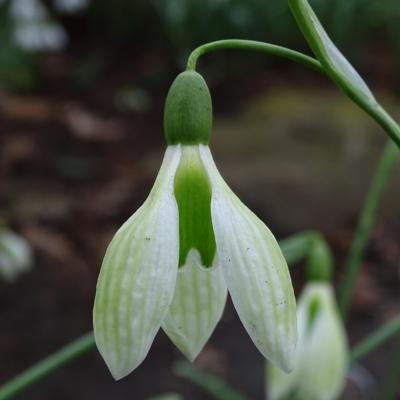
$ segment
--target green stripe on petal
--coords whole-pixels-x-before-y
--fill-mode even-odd
[[[221,317],[225,306],[227,291],[220,267],[216,266],[206,269],[200,266],[200,258],[198,252],[192,249],[189,253],[187,258],[186,265],[181,268],[178,273],[177,281],[174,298],[167,316],[163,323],[162,328],[173,342],[190,361],[194,360],[200,352],[214,330],[216,325]]]
[[[265,357],[285,371],[290,371],[292,367],[297,335],[296,320],[296,304],[291,281],[287,265],[276,240],[265,224],[238,199],[222,179],[215,165],[208,147],[201,145],[200,154],[207,171],[212,187],[212,198],[211,205],[213,226],[216,240],[219,260],[230,295],[240,318],[255,345]]]
[[[178,218],[178,210],[173,191],[174,178],[181,154],[180,146],[168,146],[159,174],[150,195],[140,209],[124,223],[115,235],[106,252],[97,285],[93,316],[95,340],[99,350],[115,379],[120,379],[127,375],[143,361],[166,314],[173,297],[179,257]]]
[[[182,146],[182,155],[180,164],[175,177],[175,194],[179,210],[179,230],[180,246],[179,267],[183,266],[186,262],[188,254],[191,249],[195,249],[199,252],[202,265],[209,268],[212,265],[216,251],[216,246],[211,217],[211,190],[207,175],[199,154],[199,146],[196,145],[192,146]]]

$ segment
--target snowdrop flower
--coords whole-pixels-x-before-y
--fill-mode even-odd
[[[18,47],[28,51],[47,50],[57,50],[65,47],[68,40],[67,34],[63,27],[52,20],[45,6],[39,0],[13,0],[10,4],[10,16],[13,21],[13,39]]]
[[[0,280],[3,280],[7,282],[12,282],[16,280],[19,275],[29,270],[32,264],[32,254],[29,245],[25,239],[2,226],[0,221]]]
[[[297,334],[295,302],[291,281],[286,262],[274,237],[265,224],[239,200],[224,181],[214,163],[208,144],[212,121],[211,100],[207,85],[201,76],[192,70],[178,75],[170,90],[166,102],[164,125],[168,146],[159,172],[149,196],[142,206],[126,221],[113,238],[107,250],[98,280],[94,310],[94,330],[97,346],[115,379],[124,377],[137,367],[146,356],[160,326],[190,361],[197,356],[212,333],[223,312],[228,291],[243,324],[259,351],[272,362],[287,372],[291,369]]]
[[[268,375],[267,386],[269,400],[277,400],[291,398],[295,398],[299,400],[333,400],[338,398],[344,386],[348,363],[348,349],[346,336],[342,322],[338,313],[333,291],[331,285],[326,282],[316,282],[308,284],[298,302],[297,309],[299,335],[293,373],[286,374],[269,364],[267,371]]]

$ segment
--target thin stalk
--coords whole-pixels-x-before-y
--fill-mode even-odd
[[[225,40],[221,40],[208,43],[200,46],[193,50],[188,59],[187,66],[187,70],[195,70],[198,59],[202,55],[224,49],[238,49],[259,52],[281,57],[296,62],[321,73],[321,74],[325,75],[324,69],[317,60],[300,52],[280,46],[267,43],[249,40],[235,39],[229,39]]]
[[[344,279],[339,292],[339,308],[344,320],[348,313],[352,296],[354,285],[365,251],[371,232],[373,226],[376,220],[378,211],[389,176],[399,158],[399,151],[395,144],[389,140],[382,154],[374,176],[364,205],[360,215],[355,234],[351,247],[349,255],[345,264],[345,272]]]
[[[342,79],[340,75],[327,64],[325,59],[316,51],[319,60],[297,51],[280,46],[268,43],[256,41],[239,39],[225,39],[204,44],[196,48],[189,56],[187,63],[187,70],[195,70],[197,62],[200,56],[213,52],[221,50],[230,49],[244,50],[258,52],[281,57],[298,63],[331,78],[336,85],[362,109],[374,119],[385,131],[400,148],[400,128],[397,123],[375,99],[371,103],[370,99],[366,98],[355,91],[352,84],[348,82],[348,79]],[[311,43],[311,47],[315,50],[315,46],[312,45],[315,40],[314,35],[306,30],[304,33],[307,40]],[[296,4],[296,1],[290,1],[291,5]],[[307,24],[302,24],[303,29]]]
[[[40,381],[52,373],[73,361],[93,348],[95,344],[92,331],[75,340],[63,347],[53,354],[43,359],[28,369],[5,384],[0,389],[0,400],[6,400],[11,399],[23,391],[37,382]]]
[[[371,352],[380,346],[389,339],[396,335],[400,333],[400,315],[378,329],[356,346],[353,349],[350,354],[350,364],[357,362]]]

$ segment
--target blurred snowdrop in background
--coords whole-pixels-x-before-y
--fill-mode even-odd
[[[39,0],[12,0],[9,5],[9,16],[13,24],[13,39],[16,45],[22,49],[29,51],[53,51],[62,49],[68,44],[68,34],[62,25],[57,21],[53,19],[49,11],[43,3]],[[89,4],[89,0],[54,0],[53,6],[57,12],[68,14],[72,14],[80,11],[86,8]]]
[[[11,282],[15,281],[22,273],[26,272],[31,268],[32,262],[32,255],[30,247],[26,240],[0,224],[0,281]]]
[[[9,12],[14,24],[14,28],[13,37],[16,45],[26,50],[53,50],[62,49],[67,43],[67,34],[61,25],[52,20],[48,12],[42,3],[37,0],[12,0]]]

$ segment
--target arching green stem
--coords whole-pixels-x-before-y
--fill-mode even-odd
[[[226,40],[221,40],[208,43],[200,46],[193,50],[188,59],[187,66],[187,70],[195,70],[198,59],[201,56],[208,53],[226,49],[236,49],[264,53],[280,57],[294,61],[325,75],[325,71],[319,62],[311,57],[297,51],[280,46],[267,43],[249,40],[235,39],[228,39]]]
[[[339,307],[343,318],[346,318],[349,310],[354,285],[367,244],[374,224],[377,216],[378,211],[390,173],[393,169],[396,163],[400,158],[398,149],[392,141],[389,141],[386,146],[381,156],[366,199],[365,203],[361,212],[349,255],[345,264],[345,273],[343,283],[339,292]]]

